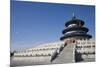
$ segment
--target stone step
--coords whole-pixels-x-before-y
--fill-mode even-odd
[[[52,62],[53,63],[73,63],[74,61],[74,54],[75,44],[68,44],[68,45],[64,47],[64,48],[60,53]]]

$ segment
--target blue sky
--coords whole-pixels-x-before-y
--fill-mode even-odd
[[[90,29],[88,33],[92,35],[94,39],[95,37],[95,8],[94,6],[80,5],[64,4],[50,3],[34,2],[30,2],[16,1],[12,1],[11,4],[11,50],[17,50],[22,48],[22,49],[31,47],[36,46],[39,44],[43,43],[47,43],[51,42],[60,41],[60,37],[62,36],[62,31],[65,27],[65,23],[72,18],[72,15],[74,11],[76,17],[85,21],[85,26],[89,28]]]

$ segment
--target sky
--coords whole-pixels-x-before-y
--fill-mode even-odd
[[[36,46],[40,44],[52,42],[60,41],[60,37],[64,34],[62,34],[62,30],[66,29],[65,28],[65,23],[70,20],[72,19],[73,13],[75,14],[76,18],[80,19],[85,21],[85,26],[90,29],[89,30],[88,34],[91,34],[94,39],[95,39],[95,6],[83,5],[66,4],[51,3],[35,2],[15,1],[11,1],[11,6],[10,4],[11,10],[11,11],[10,15],[11,13],[10,34],[11,40],[10,38],[11,47],[11,51],[24,49]]]

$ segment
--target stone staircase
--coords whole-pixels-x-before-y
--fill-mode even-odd
[[[71,63],[75,62],[74,57],[74,55],[75,51],[74,53],[75,48],[75,44],[67,44],[60,53],[52,62],[53,64],[57,64],[60,63],[58,64],[63,63]]]
[[[11,66],[21,66],[34,65],[39,65],[44,64],[42,65],[47,64],[56,64],[69,63],[74,63],[75,61],[74,57],[75,53],[74,49],[75,51],[75,45],[77,44],[72,43],[74,44],[67,44],[63,49],[56,57],[56,58],[51,61],[51,57],[47,56],[49,57],[16,57],[12,58],[11,62],[10,60]],[[36,60],[36,58],[37,58],[37,59]]]

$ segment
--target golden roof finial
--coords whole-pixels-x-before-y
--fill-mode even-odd
[[[75,13],[73,11],[73,15],[72,19],[73,19],[77,18],[75,17]]]

